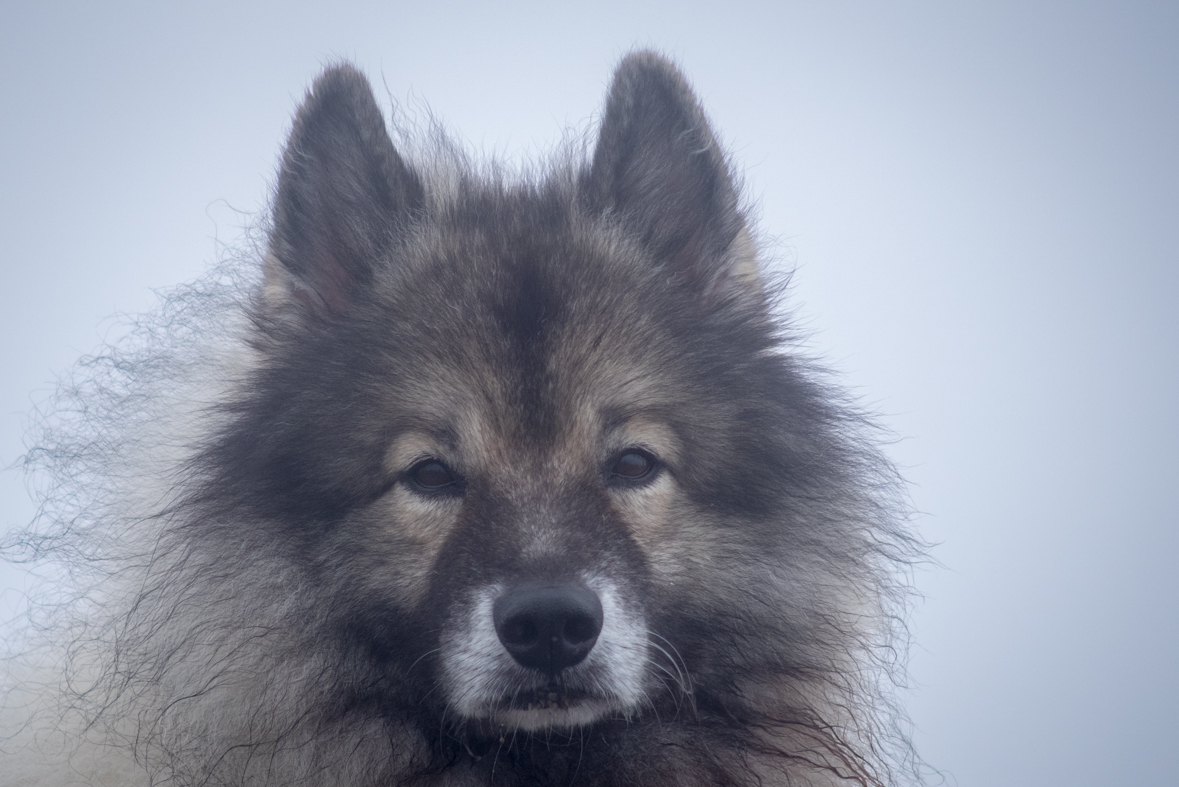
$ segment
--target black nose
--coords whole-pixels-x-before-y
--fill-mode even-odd
[[[582,585],[561,583],[526,583],[511,588],[495,601],[493,609],[494,624],[500,641],[517,662],[526,667],[543,671],[551,676],[582,661],[595,645],[603,624],[603,610],[598,595]]]

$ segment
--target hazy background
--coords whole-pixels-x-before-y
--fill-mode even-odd
[[[151,307],[152,291],[199,275],[249,213],[265,203],[292,111],[323,62],[350,57],[400,104],[422,101],[475,148],[516,158],[546,151],[566,129],[593,121],[616,59],[635,46],[655,46],[680,61],[736,159],[785,262],[798,265],[794,302],[814,345],[898,435],[890,453],[905,468],[922,531],[945,568],[919,571],[910,707],[921,753],[958,785],[1174,785],[1179,749],[1179,503],[1179,5],[1172,3],[726,3],[505,4],[333,3],[335,11],[298,3],[6,3],[0,28],[0,460],[19,457],[25,413],[58,372],[99,341],[105,316]],[[18,475],[0,473],[0,526],[24,523],[33,513]]]

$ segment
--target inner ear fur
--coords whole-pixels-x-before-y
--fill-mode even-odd
[[[327,69],[312,86],[296,116],[279,175],[265,276],[265,298],[270,308],[291,308],[320,315],[344,311],[359,289],[371,282],[374,267],[381,264],[388,250],[425,202],[421,181],[395,150],[368,80],[349,64],[340,64]]]

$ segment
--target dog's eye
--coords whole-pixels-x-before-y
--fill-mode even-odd
[[[412,483],[419,491],[430,492],[457,491],[460,478],[441,462],[435,459],[428,459],[420,462],[410,469],[408,476]]]
[[[615,461],[610,471],[612,477],[628,481],[637,481],[651,477],[656,468],[656,460],[646,452],[634,449],[630,449],[620,455]]]

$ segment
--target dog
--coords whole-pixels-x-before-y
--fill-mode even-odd
[[[27,459],[45,481],[41,520],[6,552],[58,567],[13,657],[6,704],[5,767],[18,784],[306,785],[475,787],[479,785],[883,785],[903,782],[913,758],[891,690],[906,596],[905,568],[918,551],[905,523],[902,486],[875,444],[873,425],[798,346],[780,310],[781,283],[769,276],[730,162],[681,71],[657,53],[634,52],[618,65],[594,142],[520,176],[477,163],[439,134],[395,142],[365,77],[347,63],[328,68],[313,84],[293,122],[257,263],[225,262],[204,280],[176,291],[123,342],[86,361],[63,387]]]

